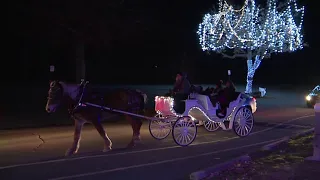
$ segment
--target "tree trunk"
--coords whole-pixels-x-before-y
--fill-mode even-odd
[[[78,83],[82,80],[80,79],[85,79],[86,71],[85,57],[84,46],[84,41],[81,37],[80,39],[77,39],[77,42],[75,51],[76,55],[75,59],[76,63],[76,82]]]
[[[248,67],[247,74],[247,81],[245,93],[250,94],[252,93],[252,89],[253,79],[255,72],[258,68],[260,65],[261,61],[260,56],[257,55],[255,58],[254,63],[253,62],[251,59],[247,60],[247,69]]]

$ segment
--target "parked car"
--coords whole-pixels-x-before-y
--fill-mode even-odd
[[[313,108],[316,103],[319,102],[320,98],[320,85],[318,85],[306,96],[305,100],[306,98],[306,101],[307,107],[312,108]]]

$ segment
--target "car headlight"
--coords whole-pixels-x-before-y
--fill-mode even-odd
[[[307,97],[306,95],[306,100],[309,101],[311,100],[311,96],[309,94]]]

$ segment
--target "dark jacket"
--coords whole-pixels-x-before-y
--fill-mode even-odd
[[[227,87],[223,89],[221,93],[222,95],[223,96],[224,96],[227,101],[230,102],[233,97],[233,96],[235,92],[235,88],[231,87]]]
[[[177,81],[174,86],[173,92],[181,94],[189,94],[191,89],[191,85],[188,79],[184,78],[180,81]]]
[[[223,89],[221,88],[223,87],[218,87],[213,90],[213,95],[219,95]]]

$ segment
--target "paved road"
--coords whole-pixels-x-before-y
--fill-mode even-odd
[[[256,150],[262,146],[283,137],[312,128],[314,124],[314,116],[313,110],[302,107],[300,100],[295,97],[287,95],[286,97],[280,97],[258,100],[258,110],[255,114],[256,125],[252,134],[245,138],[239,138],[231,131],[206,132],[203,127],[199,127],[198,135],[195,142],[190,147],[180,147],[175,144],[170,135],[166,140],[158,141],[151,137],[148,131],[147,123],[144,123],[142,131],[143,144],[133,149],[126,149],[124,148],[129,141],[131,136],[131,129],[128,125],[121,123],[106,124],[105,127],[114,144],[112,152],[106,153],[102,153],[103,143],[97,132],[90,125],[85,127],[82,136],[81,146],[78,155],[68,158],[61,157],[72,142],[72,127],[63,127],[19,130],[15,131],[0,131],[0,176],[2,180],[27,178],[34,179],[106,179],[111,180],[136,179],[173,180],[188,179],[188,175],[193,172],[228,160],[252,151]]]

